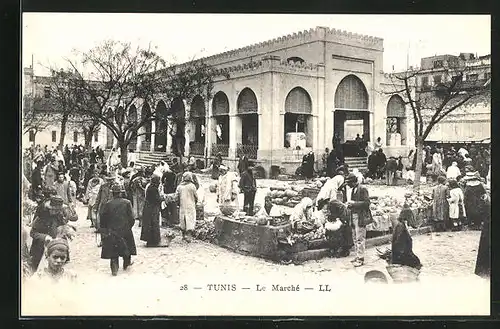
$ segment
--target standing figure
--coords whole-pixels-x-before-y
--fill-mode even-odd
[[[160,215],[161,203],[165,199],[161,197],[159,188],[161,180],[159,176],[153,175],[149,184],[146,189],[145,202],[142,214],[142,225],[140,239],[146,242],[146,247],[166,247],[168,246],[161,243],[160,226]]]
[[[193,176],[194,174],[190,172],[185,172],[182,177],[182,181],[176,189],[177,199],[179,206],[179,213],[180,227],[182,231],[183,237],[187,242],[191,242],[192,234],[195,228],[196,222],[196,207],[198,199],[196,185],[195,187]]]
[[[306,179],[310,179],[313,178],[314,172],[314,167],[315,159],[313,151],[310,151],[310,152],[304,155],[302,163],[302,170],[303,174]]]
[[[375,144],[374,142],[374,146],[373,150],[376,152],[378,152],[378,150],[382,148],[382,142],[380,137],[379,136],[376,140]]]
[[[482,218],[482,214],[480,210],[481,198],[486,192],[486,190],[480,180],[479,172],[467,172],[464,178],[465,182],[464,198],[465,202],[465,208],[467,216],[467,223],[469,227],[475,230],[479,230],[481,225]]]
[[[146,187],[149,182],[148,178],[144,177],[144,168],[140,167],[134,178],[130,181],[130,189],[132,194],[132,198],[133,216],[135,220],[139,221],[139,228],[142,224],[142,214],[145,202],[146,191]]]
[[[477,259],[476,261],[475,274],[482,277],[490,277],[491,273],[491,255],[490,234],[491,212],[491,203],[490,196],[486,193],[481,196],[479,207],[479,211],[482,215],[483,224],[479,243]]]
[[[448,188],[445,184],[447,179],[443,176],[440,176],[437,178],[438,184],[433,190],[433,214],[434,224],[438,231],[445,230],[445,229],[449,219],[448,206],[447,200],[449,193]]]
[[[449,204],[449,218],[448,229],[461,229],[462,225],[462,221],[466,216],[464,195],[462,189],[458,185],[457,180],[449,180],[449,189],[450,189],[449,193],[450,197],[447,200]]]
[[[228,172],[225,167],[221,167],[219,180],[217,186],[217,202],[222,206],[229,206],[234,208],[239,209],[239,203],[238,199],[239,189],[238,185],[239,181],[236,172]]]
[[[95,223],[96,232],[99,233],[100,229],[100,216],[102,207],[108,202],[112,199],[111,187],[115,184],[115,176],[111,175],[105,176],[105,181],[100,186],[99,191],[96,197],[94,207],[96,207],[95,211],[97,215],[94,225]],[[102,245],[101,238],[98,244],[99,248]]]
[[[243,209],[249,217],[254,215],[253,207],[254,208],[255,197],[257,189],[256,184],[256,180],[253,174],[253,167],[248,167],[241,175],[239,186],[240,190],[244,192],[244,202]]]
[[[90,228],[94,228],[97,217],[97,213],[96,200],[101,186],[104,182],[104,180],[100,178],[96,171],[93,178],[89,180],[87,188],[85,195],[85,200],[88,206],[88,211],[87,218],[91,223]]]
[[[249,164],[248,159],[246,155],[242,155],[239,160],[238,165],[238,170],[240,175],[248,169]]]
[[[102,244],[101,259],[110,259],[111,274],[116,277],[119,267],[119,257],[123,257],[123,269],[126,270],[132,264],[131,260],[131,256],[136,254],[136,247],[132,230],[134,223],[134,219],[132,213],[132,206],[129,200],[123,198],[124,189],[119,185],[112,186],[112,193],[113,199],[105,204],[101,210],[100,216],[101,220],[100,225],[100,231],[102,235]]]
[[[68,205],[72,202],[73,198],[72,193],[69,182],[65,180],[65,176],[63,172],[59,173],[58,173],[57,177],[57,181],[53,184],[54,189],[55,188],[57,195],[61,197],[63,200],[64,204]]]
[[[59,171],[59,168],[58,163],[55,157],[51,156],[49,161],[50,163],[45,167],[44,172],[44,185],[47,187],[52,187],[54,183],[57,178],[57,175]]]
[[[333,177],[337,168],[336,166],[337,164],[337,158],[335,149],[332,149],[328,155],[327,162],[327,176],[329,177]]]
[[[171,227],[179,223],[178,216],[178,210],[177,203],[172,200],[166,200],[166,207],[162,211],[162,217],[165,219],[166,225]],[[170,194],[175,193],[176,189],[175,183],[176,177],[175,173],[168,168],[163,174],[162,179],[163,190],[164,194]]]
[[[354,174],[349,174],[345,183],[351,190],[349,191],[345,190],[344,196],[344,200],[347,204],[347,208],[351,211],[350,218],[353,235],[353,239],[355,248],[355,258],[352,262],[355,267],[363,266],[364,262],[365,247],[366,235],[366,226],[374,221],[370,210],[370,201],[368,189],[364,186],[359,184],[358,178]]]
[[[385,169],[386,175],[386,184],[387,186],[391,186],[395,185],[395,178],[396,172],[398,168],[398,164],[397,160],[393,157],[389,157],[389,158],[386,163]]]

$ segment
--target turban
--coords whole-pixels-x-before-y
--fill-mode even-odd
[[[69,261],[69,246],[67,241],[66,240],[57,238],[52,240],[47,244],[46,249],[46,253],[48,257],[52,252],[56,250],[64,252],[67,254],[67,261]]]

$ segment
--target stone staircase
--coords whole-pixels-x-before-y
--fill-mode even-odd
[[[365,157],[345,157],[345,162],[348,166],[350,170],[357,168],[360,172],[364,172],[368,170],[367,167],[367,158]]]
[[[145,152],[143,153],[141,152],[136,162],[137,165],[145,166],[158,165],[160,161],[164,161],[171,166],[172,160],[175,157],[171,154],[169,154],[162,152]]]

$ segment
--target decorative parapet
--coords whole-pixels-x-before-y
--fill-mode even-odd
[[[326,40],[330,41],[343,43],[348,44],[353,44],[355,45],[369,48],[373,48],[377,50],[383,50],[383,39],[381,38],[365,35],[349,32],[344,30],[332,29],[325,27],[320,27],[325,30],[325,36]]]
[[[350,45],[359,46],[379,50],[383,50],[383,39],[376,37],[358,34],[345,31],[318,26],[318,27],[291,34],[233,50],[206,57],[200,59],[213,65],[223,63],[228,61],[246,57],[259,55],[274,51],[283,48],[297,45],[308,42],[317,41],[328,41],[344,43]]]
[[[324,76],[324,64],[315,64],[303,62],[302,63],[283,60],[278,56],[272,55],[262,57],[262,60],[227,67],[219,69],[216,72],[221,76],[228,73],[230,77],[235,74],[246,74],[250,73],[274,71],[285,73],[298,74],[304,74],[314,76]]]

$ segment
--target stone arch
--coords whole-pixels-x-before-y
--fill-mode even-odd
[[[127,118],[126,116],[127,124],[130,128],[131,127],[136,124],[137,124],[138,120],[137,113],[137,109],[135,105],[131,105],[128,110],[127,113]],[[137,132],[133,132],[134,134],[130,141],[129,148],[131,151],[135,151],[137,146]]]
[[[224,115],[228,115],[230,110],[229,107],[229,101],[227,95],[222,91],[218,91],[214,96],[212,103],[212,115],[215,116]]]
[[[311,98],[308,92],[304,88],[300,87],[296,87],[292,89],[287,95],[285,101],[285,113],[308,114],[312,114],[312,103]]]
[[[172,122],[170,135],[172,136],[172,141],[171,150],[176,156],[184,155],[185,143],[185,136],[186,114],[184,102],[181,98],[177,97],[172,100],[171,103],[170,110]]]
[[[284,146],[287,147],[296,148],[311,147],[313,139],[312,104],[311,98],[308,92],[303,87],[295,87],[290,90],[286,97],[285,102],[284,129]],[[303,139],[305,135],[305,142]]]
[[[229,148],[229,133],[230,129],[229,122],[229,114],[230,110],[228,96],[222,91],[218,91],[214,96],[212,103],[212,115],[215,119],[215,126],[210,127],[210,134],[213,128],[215,142],[212,146],[212,155],[220,153],[224,156],[228,156]]]
[[[108,127],[106,127],[106,149],[110,149],[113,147],[114,141],[114,136],[112,130]],[[114,114],[112,108],[108,108],[108,109],[105,113],[105,115],[108,121],[110,121],[110,123],[114,124],[114,118],[113,120]]]
[[[406,108],[405,103],[402,98],[398,95],[392,95],[388,102],[386,112],[387,110],[386,130],[387,134],[386,139],[386,146],[395,146],[406,145],[407,134],[406,133]]]
[[[204,99],[200,95],[196,95],[191,102],[190,109],[191,127],[189,137],[189,153],[197,155],[204,155],[205,148],[206,134],[206,108]]]
[[[199,95],[195,95],[191,103],[190,110],[191,111],[190,116],[193,117],[205,117],[206,113],[206,109],[204,99]]]
[[[154,150],[157,151],[165,152],[167,148],[167,108],[166,104],[163,100],[159,100],[157,104],[155,110],[155,125],[154,146]]]
[[[339,84],[336,90],[334,103],[336,109],[349,109],[364,110],[368,110],[369,106],[369,101],[367,89],[361,79],[356,76],[352,74],[343,78]]]
[[[144,136],[142,139],[141,146],[141,150],[145,151],[149,151],[150,149],[151,143],[152,123],[151,121],[147,121],[144,125],[142,129],[143,129]],[[147,117],[150,117],[152,113],[149,105],[146,101],[142,106],[141,113],[141,120]]]
[[[258,111],[258,105],[257,98],[255,94],[250,88],[246,87],[239,93],[237,101],[237,114],[257,113]]]

